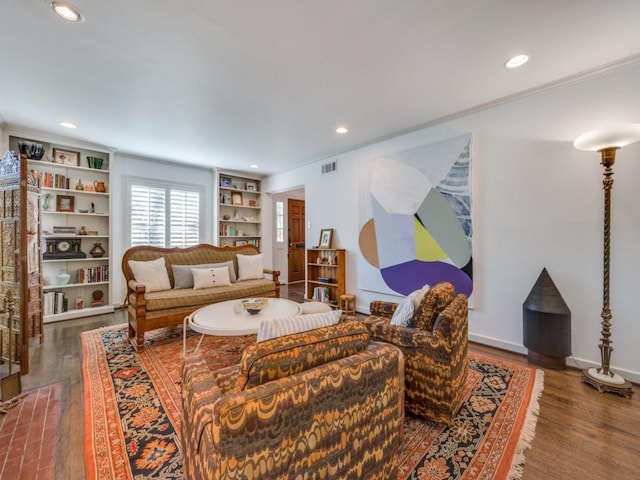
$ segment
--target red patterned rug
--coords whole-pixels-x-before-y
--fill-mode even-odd
[[[182,348],[182,329],[162,329],[147,335],[148,347],[138,355],[128,340],[126,327],[119,326],[82,333],[85,404],[85,467],[87,479],[182,479],[182,461],[179,436],[181,417],[180,392],[180,375]],[[534,435],[538,409],[538,400],[543,388],[543,371],[475,354],[470,354],[465,399],[452,427],[448,428],[407,414],[398,478],[402,480],[414,479],[437,480],[463,479],[470,480],[519,479],[521,475],[525,449],[530,445]],[[200,351],[213,369],[237,363],[245,347],[255,341],[255,335],[235,337],[205,337]],[[186,346],[193,350],[200,335],[190,335]]]

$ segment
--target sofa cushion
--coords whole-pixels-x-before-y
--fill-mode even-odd
[[[196,268],[192,269],[194,284],[193,288],[194,290],[212,287],[218,287],[231,285],[228,268],[225,266],[222,267]]]
[[[128,264],[136,281],[145,285],[146,289],[146,292],[162,291],[171,289],[171,286],[166,267],[164,257],[160,257],[156,259],[148,261],[141,261],[129,260]]]
[[[365,326],[357,321],[349,321],[300,333],[275,338],[249,346],[244,352],[239,365],[240,370],[237,387],[239,391],[310,369],[334,360],[346,357],[365,350],[369,343],[369,334]]]
[[[277,337],[306,331],[335,324],[339,322],[342,312],[341,310],[333,310],[328,312],[320,313],[296,315],[291,317],[278,319],[264,320],[260,324],[257,336],[257,342],[265,341]]]
[[[453,299],[455,295],[455,288],[450,282],[441,282],[429,290],[423,299],[415,313],[409,326],[420,329],[431,331],[436,320],[439,314]]]
[[[263,258],[262,254],[248,255],[237,254],[238,270],[238,280],[241,281],[262,278],[264,277],[263,266]]]
[[[193,288],[194,284],[193,279],[193,275],[191,271],[192,268],[200,269],[201,268],[215,268],[225,266],[229,269],[229,276],[231,283],[235,283],[237,279],[233,262],[230,260],[226,262],[194,265],[172,265],[172,269],[174,281],[174,288],[178,289],[187,288]]]
[[[275,285],[270,279],[262,279],[258,280],[250,280],[221,287],[215,287],[197,290],[189,289],[173,289],[166,291],[145,294],[145,308],[147,312],[157,312],[172,309],[176,309],[184,307],[198,307],[217,302],[242,298],[257,297],[267,297],[274,296],[275,290]],[[134,307],[136,306],[136,297],[134,293],[128,296],[130,304]]]

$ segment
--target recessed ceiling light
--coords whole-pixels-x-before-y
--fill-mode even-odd
[[[62,18],[68,21],[75,22],[79,22],[83,21],[83,17],[77,8],[69,3],[65,2],[53,1],[55,2],[50,2],[50,5],[53,9],[56,14]]]
[[[256,164],[252,164],[251,163],[250,168],[256,169],[260,167]]]
[[[529,56],[524,54],[520,54],[510,58],[505,64],[506,69],[507,68],[516,68],[521,66],[528,62]]]
[[[346,134],[348,131],[347,127],[341,126],[335,129],[336,133],[341,134]]]
[[[78,127],[74,124],[70,122],[69,122],[64,121],[60,123],[60,125],[66,128],[74,129]]]

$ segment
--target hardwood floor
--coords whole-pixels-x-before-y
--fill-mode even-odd
[[[528,480],[591,480],[607,478],[640,479],[640,386],[634,385],[635,395],[630,400],[611,394],[602,394],[580,382],[580,371],[569,369],[562,371],[545,370],[545,382],[535,436],[531,449],[527,451],[523,479]],[[84,479],[83,450],[83,411],[82,354],[80,342],[80,332],[127,322],[123,311],[113,313],[85,319],[72,320],[45,325],[45,343],[31,348],[31,373],[22,378],[23,390],[56,382],[62,382],[62,410],[56,470],[56,479]],[[470,350],[522,364],[528,364],[527,357],[471,343]],[[304,283],[281,287],[281,297],[302,302]]]

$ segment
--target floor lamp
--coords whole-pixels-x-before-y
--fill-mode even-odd
[[[582,381],[592,386],[601,392],[611,392],[630,398],[633,393],[631,383],[610,370],[610,360],[613,349],[611,339],[611,322],[612,316],[609,303],[610,285],[610,237],[611,191],[613,183],[613,166],[615,161],[616,151],[625,146],[640,140],[640,124],[627,124],[589,132],[582,135],[574,141],[574,147],[581,150],[597,151],[601,153],[601,164],[604,168],[603,176],[604,198],[604,236],[603,275],[603,294],[601,342],[599,346],[601,355],[601,367],[583,370]]]

